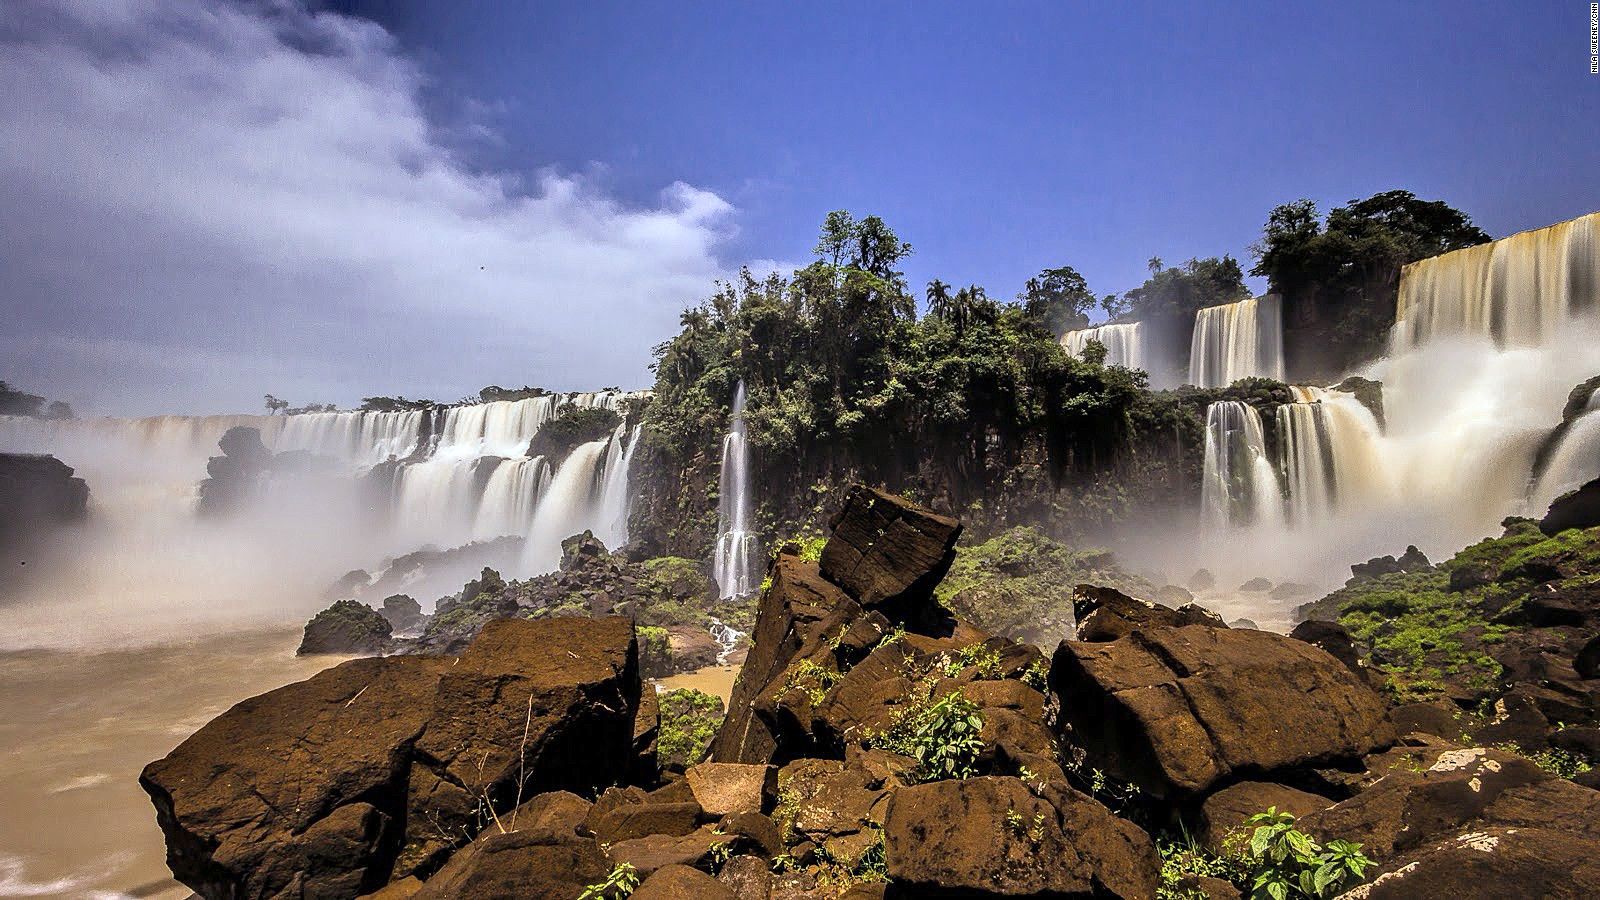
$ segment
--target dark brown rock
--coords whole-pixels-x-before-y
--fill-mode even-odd
[[[1231,834],[1240,830],[1247,819],[1270,808],[1299,817],[1333,806],[1333,801],[1319,795],[1277,784],[1261,782],[1240,782],[1213,794],[1204,801],[1201,808],[1202,829],[1199,837],[1203,845],[1215,852],[1222,852]]]
[[[325,654],[366,655],[381,653],[389,646],[391,634],[391,624],[381,613],[355,600],[339,600],[312,618],[305,627],[302,641],[296,655]]]
[[[613,861],[629,863],[646,876],[665,866],[678,865],[693,867],[707,863],[711,858],[713,850],[718,845],[733,842],[733,838],[716,833],[713,826],[708,825],[682,836],[652,835],[615,843],[606,849]]]
[[[709,815],[715,817],[748,812],[760,813],[771,808],[777,789],[777,768],[770,765],[705,762],[689,767],[685,774],[685,781],[698,804]]]
[[[595,840],[535,828],[506,833],[492,831],[453,855],[442,869],[428,879],[414,896],[416,900],[572,900],[589,885],[603,882],[613,867]]]
[[[1600,896],[1600,839],[1548,828],[1489,828],[1453,835],[1387,861],[1373,876],[1363,895],[1368,900],[1413,900],[1417,898],[1524,897],[1578,900]]]
[[[1081,584],[1074,588],[1074,608],[1077,640],[1097,642],[1112,641],[1135,629],[1156,626],[1206,625],[1227,628],[1221,617],[1193,603],[1174,609],[1129,596],[1109,587]]]
[[[643,881],[630,897],[634,900],[736,900],[736,896],[730,888],[708,874],[687,866],[674,864],[662,867]]]
[[[851,489],[842,508],[832,522],[833,533],[821,554],[820,573],[865,607],[885,607],[907,611],[925,605],[954,559],[954,547],[962,528],[957,520],[914,505],[893,495],[858,484]]]
[[[1087,751],[1089,764],[1159,797],[1203,790],[1234,772],[1256,773],[1358,757],[1394,742],[1396,736],[1379,697],[1342,663],[1309,644],[1266,632],[1191,626],[1179,628],[1150,628],[1107,643],[1063,642],[1056,652],[1050,678],[1073,742]]]
[[[729,888],[737,900],[771,900],[773,886],[773,877],[770,863],[759,855],[741,854],[730,858],[718,873],[717,880]]]
[[[1013,896],[1088,897],[1094,896],[1153,897],[1159,861],[1149,837],[1135,826],[1116,817],[1092,799],[1069,789],[1055,788],[1038,797],[1019,779],[991,776],[898,788],[889,802],[884,828],[885,856],[894,896],[1006,897]]]
[[[1571,528],[1589,528],[1600,524],[1600,479],[1593,479],[1579,488],[1562,495],[1553,502],[1539,524],[1540,530],[1547,535],[1554,535]]]

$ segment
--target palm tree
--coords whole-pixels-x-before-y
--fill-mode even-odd
[[[947,319],[952,312],[951,305],[952,300],[949,290],[949,285],[938,279],[934,279],[927,285],[926,294],[929,315],[941,319]]]

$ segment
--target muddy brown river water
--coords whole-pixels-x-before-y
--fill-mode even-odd
[[[106,652],[31,650],[0,653],[0,825],[0,897],[185,898],[191,893],[171,879],[164,862],[164,847],[151,804],[136,781],[143,765],[164,755],[203,724],[243,699],[307,677],[340,661],[342,657],[294,657],[299,628],[205,637],[204,642]]]

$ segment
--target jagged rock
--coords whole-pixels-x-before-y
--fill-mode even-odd
[[[1178,607],[1194,603],[1195,599],[1191,592],[1181,587],[1169,584],[1161,587],[1156,591],[1155,600],[1160,604],[1172,607]]]
[[[770,900],[772,894],[773,878],[770,864],[764,857],[751,854],[741,854],[731,858],[718,873],[717,880],[729,888],[736,900]]]
[[[820,574],[866,608],[884,607],[895,610],[917,610],[924,607],[955,557],[955,544],[962,530],[958,520],[921,508],[893,495],[858,484],[851,489],[842,508],[832,522],[832,535],[822,552]]]
[[[1272,633],[1189,626],[1146,628],[1109,643],[1063,642],[1056,652],[1050,674],[1051,687],[1060,698],[1062,720],[1071,727],[1071,741],[1086,750],[1089,764],[1158,796],[1201,791],[1234,772],[1263,772],[1357,757],[1394,742],[1396,736],[1379,697],[1342,663],[1311,645]]]
[[[297,655],[324,654],[368,655],[385,652],[389,644],[391,635],[391,623],[379,612],[354,600],[340,600],[316,615],[305,626],[302,642],[297,650]]]
[[[667,628],[672,667],[675,672],[692,671],[716,665],[723,648],[711,634],[704,629],[693,626],[672,626]]]
[[[1574,659],[1574,669],[1583,679],[1591,679],[1600,678],[1600,634],[1589,640],[1580,650]]]
[[[1600,524],[1600,479],[1593,479],[1579,488],[1564,494],[1556,499],[1540,522],[1539,527],[1542,532],[1552,536],[1570,528],[1589,528]]]
[[[1245,781],[1232,785],[1208,797],[1201,806],[1202,829],[1200,835],[1201,844],[1214,852],[1223,853],[1230,835],[1240,830],[1249,817],[1273,807],[1299,817],[1333,806],[1334,801],[1316,794],[1273,783]]]
[[[74,470],[52,456],[24,454],[0,453],[0,510],[6,511],[0,517],[0,548],[20,543],[50,528],[83,520],[87,514],[88,486],[82,478],[74,477]]]
[[[387,597],[382,601],[381,614],[389,623],[393,632],[403,632],[412,630],[424,624],[427,617],[422,614],[420,602],[404,594],[394,594]]]
[[[736,895],[731,889],[706,873],[683,865],[669,865],[659,869],[643,881],[630,896],[634,900],[736,900]]]
[[[450,654],[460,653],[468,647],[487,624],[515,616],[518,612],[517,601],[507,592],[505,582],[498,572],[486,567],[478,578],[466,584],[458,596],[439,600],[434,616],[430,617],[415,646],[423,652]]]
[[[1345,665],[1354,672],[1363,673],[1365,668],[1351,636],[1346,628],[1339,623],[1320,620],[1306,620],[1296,625],[1289,636],[1293,639],[1305,642],[1324,650]]]
[[[754,812],[758,813],[770,809],[777,790],[777,769],[769,765],[706,762],[689,767],[685,773],[685,780],[695,799],[708,815],[719,817],[737,813]]]
[[[521,797],[562,789],[588,791],[614,780],[631,763],[633,719],[638,700],[637,652],[630,622],[611,620],[500,621],[490,625],[461,659],[418,656],[358,659],[235,706],[143,771],[140,781],[156,807],[174,874],[203,897],[272,896],[288,892],[340,897],[378,888],[394,877],[425,873],[462,839],[478,830],[481,804],[508,813]]]
[[[679,836],[655,834],[616,843],[607,848],[607,853],[613,860],[630,864],[642,875],[646,876],[664,867],[678,865],[693,867],[707,862],[711,857],[714,849],[720,845],[738,843],[734,838],[717,833],[714,826],[706,825],[686,835]]]
[[[414,894],[415,900],[571,900],[581,894],[588,885],[603,882],[611,870],[611,864],[596,840],[535,827],[502,834],[493,830],[456,853]]]
[[[514,810],[506,820],[508,829],[546,829],[559,834],[577,834],[593,806],[591,802],[569,791],[553,791],[540,794]]]
[[[1255,593],[1271,591],[1273,587],[1273,582],[1263,577],[1256,577],[1248,580],[1240,585],[1238,590],[1242,592],[1250,592]]]
[[[1566,898],[1570,900],[1600,896],[1600,839],[1544,827],[1514,828],[1491,827],[1450,836],[1407,854],[1386,861],[1372,876],[1370,883],[1345,896],[1377,900],[1412,900],[1416,898],[1515,897]]]
[[[1393,707],[1389,712],[1399,734],[1423,733],[1433,735],[1452,741],[1458,741],[1464,738],[1464,727],[1461,710],[1453,705],[1440,702],[1414,702]]]
[[[1352,564],[1352,581],[1364,580],[1387,574],[1423,572],[1432,568],[1432,564],[1425,555],[1414,545],[1408,545],[1405,551],[1398,559],[1392,556],[1375,557],[1364,563]]]
[[[1074,588],[1074,610],[1077,627],[1076,639],[1080,641],[1102,642],[1114,640],[1137,628],[1156,626],[1178,626],[1196,624],[1222,628],[1228,627],[1219,616],[1196,604],[1190,604],[1174,609],[1128,596],[1112,588],[1085,584]]]
[[[1019,896],[1086,897],[1096,896],[1154,897],[1159,859],[1148,836],[1134,825],[1116,817],[1094,800],[1062,786],[1051,785],[1039,797],[1017,778],[988,776],[961,780],[943,781],[897,789],[889,801],[884,826],[885,857],[894,895],[986,897]]]
[[[784,766],[779,775],[779,790],[786,807],[774,814],[788,817],[787,823],[796,840],[806,841],[822,849],[829,857],[851,865],[878,842],[876,824],[884,821],[884,811],[892,784],[864,768],[835,760],[801,759]]]
[[[1208,591],[1215,587],[1215,575],[1209,570],[1201,567],[1190,578],[1187,585],[1190,590],[1199,592]]]

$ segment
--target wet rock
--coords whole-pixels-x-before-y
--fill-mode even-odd
[[[1293,582],[1283,582],[1272,588],[1268,594],[1271,599],[1281,601],[1287,601],[1311,596],[1315,589],[1309,585]]]
[[[1215,587],[1215,576],[1208,569],[1200,568],[1189,578],[1187,586],[1192,591],[1199,592],[1208,591]]]
[[[1554,535],[1571,528],[1589,528],[1600,524],[1600,479],[1594,479],[1580,487],[1557,498],[1539,523],[1540,530],[1547,535]]]
[[[382,653],[389,647],[392,626],[383,615],[369,607],[354,600],[340,600],[316,615],[305,626],[302,642],[297,650],[297,655],[328,654],[364,655]]]
[[[25,544],[54,528],[84,520],[87,515],[88,486],[83,479],[74,477],[74,470],[52,456],[41,455],[0,453],[0,511],[0,549]]]
[[[1087,897],[1095,896],[1154,897],[1159,860],[1149,837],[1135,826],[1116,817],[1091,798],[1066,788],[1053,787],[1037,797],[1020,779],[990,776],[898,788],[889,802],[884,827],[885,857],[894,895],[987,897],[1018,896]]]
[[[1273,587],[1273,582],[1263,577],[1255,577],[1243,583],[1239,586],[1238,591],[1245,592],[1257,593],[1270,591]]]
[[[1357,757],[1393,743],[1396,737],[1379,697],[1342,663],[1309,644],[1271,633],[1190,626],[1148,628],[1107,643],[1063,642],[1057,650],[1050,674],[1051,686],[1060,699],[1062,720],[1071,728],[1070,740],[1087,751],[1089,764],[1160,797],[1203,790],[1234,772],[1263,772]]]
[[[1354,394],[1357,400],[1371,412],[1380,428],[1385,425],[1385,412],[1383,398],[1383,386],[1381,382],[1357,376],[1349,376],[1335,386],[1335,390]]]
[[[955,544],[962,530],[959,521],[914,505],[894,495],[858,484],[851,489],[842,508],[832,521],[832,534],[822,553],[820,573],[867,609],[881,607],[902,612],[919,611],[929,602],[933,589],[948,570],[955,557]]]
[[[706,873],[683,865],[669,865],[659,869],[641,883],[631,896],[635,900],[736,900],[736,896],[731,889]]]
[[[1306,620],[1296,625],[1289,635],[1292,639],[1299,640],[1317,647],[1337,659],[1352,671],[1365,676],[1367,668],[1364,664],[1347,629],[1339,623],[1319,620]]]

